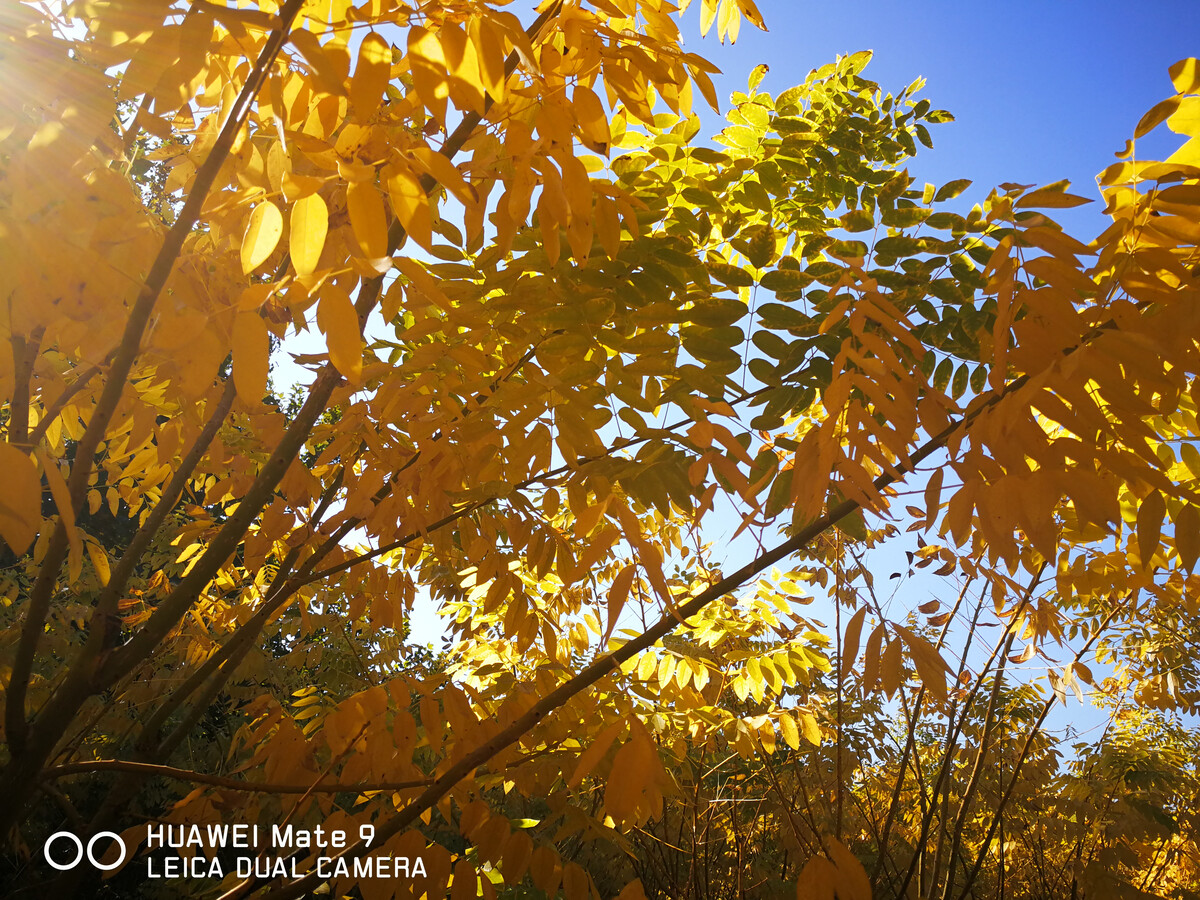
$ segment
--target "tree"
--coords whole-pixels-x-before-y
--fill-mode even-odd
[[[119,830],[133,852],[151,821],[280,823],[349,831],[336,859],[421,856],[427,872],[410,881],[331,876],[339,893],[496,896],[500,888],[636,898],[650,885],[608,883],[601,843],[670,826],[684,788],[706,791],[705,755],[727,747],[775,796],[772,815],[789,821],[796,794],[769,757],[830,741],[823,789],[831,815],[798,824],[779,879],[827,896],[904,895],[911,883],[952,898],[1005,880],[1003,824],[1057,774],[1042,727],[1056,696],[1090,675],[1084,659],[1097,645],[1115,654],[1134,625],[1158,632],[1194,608],[1200,518],[1191,482],[1196,424],[1196,62],[1173,68],[1177,94],[1146,115],[1137,136],[1165,121],[1193,138],[1166,163],[1120,162],[1101,176],[1113,225],[1088,246],[1064,233],[1044,211],[1083,203],[1065,188],[1005,185],[964,216],[947,208],[967,182],[916,189],[902,164],[948,115],[907,89],[892,96],[862,76],[868,53],[839,59],[775,98],[759,90],[761,66],[734,100],[720,151],[697,144],[692,88],[716,106],[709,62],[682,49],[668,2],[542,3],[531,23],[490,5],[263,1],[253,7],[112,0],[72,4],[75,30],[25,4],[4,10],[4,81],[26,86],[4,110],[2,250],[9,273],[0,392],[6,412],[0,533],[8,547],[3,825],[16,857],[39,849],[63,817],[82,834]],[[970,579],[977,610],[888,615],[863,556],[900,534],[892,503],[906,483],[924,498],[906,513],[922,540],[911,561]],[[264,403],[273,341],[311,330],[325,336],[299,409]],[[406,612],[420,589],[450,613],[456,649],[443,671],[401,659]],[[730,574],[705,541],[702,523],[733,508],[762,543],[781,525],[789,534]],[[1019,636],[1032,655],[1074,641],[1069,664],[1049,671],[1049,698],[1004,692],[1003,666]],[[302,849],[295,876],[225,874],[226,896],[300,897],[331,877]],[[881,693],[901,700],[906,720],[880,792],[862,724],[883,719]],[[703,0],[701,26],[735,38],[741,17],[763,25],[751,0]],[[951,635],[980,646],[985,615],[1004,626],[979,666],[965,647],[955,683],[940,652]],[[88,523],[103,508],[138,527],[115,546]],[[833,629],[805,613],[806,583],[829,595]],[[1185,695],[1148,656],[1129,677],[1160,678],[1159,699]],[[136,165],[148,144],[169,175],[149,190]],[[979,777],[989,752],[1004,757],[1008,782]],[[998,721],[1026,726],[1009,742],[992,741]],[[87,887],[78,869],[58,882],[64,895]],[[920,816],[902,814],[916,771]],[[724,815],[733,842],[743,841],[741,811]],[[881,815],[849,810],[872,789]]]

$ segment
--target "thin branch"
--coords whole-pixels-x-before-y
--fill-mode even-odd
[[[923,682],[914,700],[914,709],[910,714],[907,709],[907,702],[902,692],[901,698],[909,724],[906,737],[906,741],[888,809],[880,836],[879,848],[874,869],[871,875],[871,884],[876,887],[883,868],[892,827],[900,806],[900,800],[910,757],[915,757],[915,734],[917,722],[916,715],[924,699],[925,686]],[[974,579],[968,579],[964,584],[937,641],[936,648],[940,651],[954,617],[964,601]],[[877,612],[882,620],[883,616],[880,604],[871,589]],[[919,775],[919,759],[914,759],[914,771]]]
[[[974,702],[975,698],[982,687],[984,677],[1007,640],[1006,635],[998,640],[989,657],[983,666],[970,692],[963,702],[964,715],[957,719],[956,727],[951,734],[949,728],[946,743],[947,747],[934,789],[932,802],[922,821],[918,848],[911,860],[897,895],[903,897],[906,893],[919,861],[923,856],[923,846],[928,834],[937,801],[948,777],[952,761],[951,750],[956,742],[967,710]],[[1013,615],[1012,627],[1016,626],[1017,618],[1030,600],[1045,566],[1043,565],[1035,579],[1031,581],[1030,585]]]
[[[1006,808],[1014,792],[1023,765],[1032,749],[1033,744],[1057,698],[1057,694],[1052,691],[1044,704],[1042,711],[1027,737],[1015,765],[1006,789],[995,809],[984,839],[980,847],[973,867],[959,896],[959,900],[966,900],[987,856],[1001,816]],[[1078,662],[1090,649],[1125,603],[1137,594],[1132,590],[1123,600],[1115,605],[1098,625],[1085,644],[1074,656],[1072,662]]]

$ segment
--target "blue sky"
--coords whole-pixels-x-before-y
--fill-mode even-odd
[[[1200,3],[1155,0],[1139,3],[1087,2],[900,2],[896,0],[859,0],[837,3],[796,0],[756,0],[770,31],[764,34],[744,21],[736,45],[719,45],[715,27],[703,41],[699,37],[699,0],[695,0],[682,25],[686,49],[706,56],[724,71],[716,86],[724,103],[732,91],[745,89],[747,73],[759,62],[771,67],[760,88],[775,94],[803,80],[808,71],[843,54],[871,48],[875,58],[863,74],[893,93],[923,75],[928,83],[923,93],[935,107],[950,110],[958,121],[933,128],[934,151],[922,149],[909,171],[920,181],[942,182],[968,177],[976,183],[963,199],[979,203],[992,185],[1007,181],[1044,184],[1068,177],[1075,193],[1098,198],[1094,177],[1124,145],[1144,111],[1174,91],[1166,69],[1181,57],[1200,56]],[[1069,227],[1103,227],[1098,202],[1060,219]],[[1139,143],[1138,157],[1156,158],[1172,137],[1163,126],[1164,138],[1153,135]]]

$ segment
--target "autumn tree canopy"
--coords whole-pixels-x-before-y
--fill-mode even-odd
[[[951,116],[918,93],[868,81],[868,52],[838,58],[776,97],[760,90],[761,66],[725,107],[727,127],[708,142],[692,106],[718,107],[713,63],[682,48],[680,27],[736,39],[741,22],[765,26],[752,0],[555,0],[536,6],[383,0],[76,0],[0,7],[0,467],[0,682],[5,690],[0,782],[6,885],[56,896],[391,897],[817,897],[1196,896],[1200,798],[1196,736],[1177,715],[1200,706],[1197,560],[1200,555],[1200,293],[1200,64],[1186,59],[1170,69],[1175,91],[1136,126],[1135,139],[1164,124],[1187,140],[1166,162],[1141,161],[1134,144],[1098,177],[1109,225],[1099,236],[1065,234],[1055,212],[1087,201],[1066,186],[1001,185],[971,210],[955,201],[970,182],[916,185],[905,165]],[[152,882],[147,828],[225,823],[347,831],[346,846],[254,850],[284,865],[239,875],[214,837],[185,854],[219,862],[216,875]],[[1054,737],[1053,709],[1084,687],[1106,708],[1104,734],[1070,748]],[[408,611],[426,593],[441,605],[453,643],[443,655],[420,654],[405,642]],[[88,842],[103,831],[110,868],[51,869],[43,845],[63,829]],[[271,379],[272,361],[315,337],[299,392]],[[734,564],[711,538],[713,523],[733,521],[748,552]],[[391,878],[353,860],[420,857],[421,873]]]

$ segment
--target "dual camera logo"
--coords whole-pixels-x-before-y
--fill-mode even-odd
[[[85,854],[93,867],[102,871],[109,871],[117,868],[124,862],[127,853],[125,845],[120,836],[112,831],[101,831],[92,836],[85,846],[79,836],[67,831],[58,831],[48,837],[43,848],[43,854],[48,864],[53,868],[60,871],[68,871],[75,868],[82,861]],[[119,855],[115,861],[105,863],[102,856],[96,856],[96,845],[107,837],[115,842],[120,849]],[[63,841],[74,846],[74,858],[66,862],[57,861],[51,854],[52,846]]]

